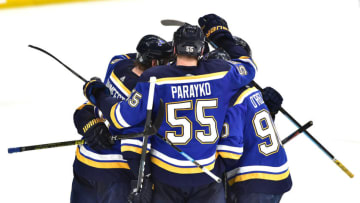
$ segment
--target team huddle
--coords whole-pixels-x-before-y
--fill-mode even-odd
[[[199,18],[199,27],[185,23],[174,32],[172,42],[168,42],[157,35],[145,35],[139,42],[134,53],[114,56],[110,62],[103,81],[94,77],[84,85],[83,92],[88,101],[75,110],[74,122],[79,134],[83,135],[86,144],[77,147],[74,165],[74,177],[72,185],[71,202],[76,203],[150,202],[157,203],[258,203],[272,203],[279,202],[283,194],[291,189],[292,184],[285,151],[278,137],[274,123],[275,115],[279,110],[282,102],[282,96],[269,86],[262,92],[252,85],[257,69],[252,59],[250,47],[244,40],[231,34],[225,20],[214,14],[209,14]],[[144,132],[149,124],[149,117],[153,121],[158,119],[161,114],[165,115],[159,121],[157,132],[150,136],[116,140],[110,139],[112,135],[121,135]],[[208,43],[215,49],[210,51]]]

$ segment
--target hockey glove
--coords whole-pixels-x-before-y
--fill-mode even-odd
[[[86,82],[86,83],[83,87],[83,91],[85,96],[92,104],[96,105],[96,97],[101,93],[105,94],[106,95],[110,95],[110,91],[109,90],[105,85],[99,78],[93,77],[90,81]]]
[[[152,197],[152,188],[153,184],[150,178],[151,177],[144,177],[144,179],[142,185],[143,186],[140,192],[133,192],[129,195],[128,200],[129,203],[151,203]]]
[[[283,100],[282,96],[274,89],[270,87],[267,87],[263,89],[263,93],[262,91],[264,101],[270,111],[270,113],[273,119],[274,119],[276,114],[277,114],[281,107]]]
[[[90,105],[85,105],[85,107],[76,110],[74,114],[74,122],[77,129],[78,133],[82,135],[87,145],[91,148],[97,151],[105,149],[110,149],[114,143],[110,138],[111,134],[108,129],[104,123],[104,119],[100,118],[96,118],[96,117],[93,111],[94,106]]]
[[[198,19],[198,22],[206,37],[217,46],[219,46],[220,41],[226,39],[233,40],[232,34],[229,31],[228,26],[226,21],[220,17],[214,14],[208,14]]]

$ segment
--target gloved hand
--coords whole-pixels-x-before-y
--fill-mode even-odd
[[[142,190],[141,188],[140,192],[133,192],[129,195],[128,200],[129,203],[151,203],[152,197],[152,186],[153,184],[150,178],[148,177],[144,177],[143,183],[142,186]]]
[[[280,110],[283,99],[281,95],[274,89],[270,87],[265,87],[267,88],[264,88],[262,93],[264,101],[270,111],[272,117],[275,118],[275,116],[278,112]]]
[[[93,149],[97,151],[103,150],[106,149],[111,149],[115,141],[111,140],[111,134],[108,129],[106,125],[103,123],[99,123],[97,124],[96,124],[84,134],[84,141],[85,139],[87,145]]]
[[[102,79],[100,79],[96,77],[92,77],[90,81],[86,82],[86,83],[83,87],[83,91],[85,96],[92,104],[96,105],[96,96],[100,93],[102,92],[103,93],[106,95],[110,95],[110,91],[109,90],[101,80]]]
[[[232,40],[233,39],[232,35],[229,31],[227,23],[225,20],[215,14],[208,14],[198,19],[198,22],[206,37],[216,45],[219,46],[218,44],[220,40],[228,39]]]
[[[85,141],[88,146],[97,151],[105,149],[110,149],[114,143],[110,138],[111,134],[108,129],[104,123],[104,119],[100,118],[96,118],[94,111],[94,106],[90,105],[86,105],[85,107],[77,109],[74,114],[74,122],[79,134],[83,135]]]

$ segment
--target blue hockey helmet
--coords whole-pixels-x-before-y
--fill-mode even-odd
[[[173,37],[173,45],[175,49],[175,53],[181,55],[200,57],[203,53],[205,45],[205,37],[202,31],[199,26],[192,25],[185,23],[184,25],[178,28]]]
[[[158,60],[158,65],[163,65],[167,63],[172,53],[172,46],[166,41],[158,36],[154,35],[145,35],[139,42],[136,48],[137,52],[136,60],[141,64],[148,68],[149,67],[151,67],[151,63],[153,59]]]
[[[252,57],[252,52],[250,48],[250,47],[247,42],[239,37],[235,36],[233,36],[234,42],[235,40],[236,45],[239,45],[245,49],[248,54],[249,57]]]
[[[213,59],[232,60],[231,59],[231,58],[229,54],[222,48],[218,48],[214,50],[213,50],[210,52],[204,55],[204,60]]]

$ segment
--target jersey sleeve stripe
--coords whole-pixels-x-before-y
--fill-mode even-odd
[[[225,145],[217,145],[217,151],[226,151],[235,153],[240,154],[244,153],[243,152],[243,147],[237,147]]]
[[[194,76],[176,77],[161,78],[156,80],[156,84],[158,85],[169,84],[175,84],[190,83],[207,81],[219,79],[223,78],[227,73],[229,71],[224,71],[215,73],[199,75]]]
[[[120,107],[119,103],[115,104],[112,106],[110,114],[111,120],[118,129],[126,128],[132,126],[128,124],[123,118],[120,111]]]
[[[265,180],[278,181],[286,179],[289,175],[290,173],[288,169],[286,172],[280,174],[276,174],[258,173],[250,173],[248,174],[238,175],[230,179],[229,180],[228,182],[230,186],[234,184],[234,183],[241,182],[252,179],[260,179]]]
[[[289,169],[288,168],[287,161],[286,163],[282,165],[277,167],[275,166],[265,166],[259,165],[245,166],[239,167],[228,172],[228,177],[234,176],[236,174],[240,174],[252,172],[258,172],[275,173],[281,173]]]
[[[255,92],[259,90],[254,87],[251,88],[249,88],[240,94],[241,95],[237,98],[235,103],[234,104],[234,105],[241,104],[244,100],[246,97]]]
[[[89,166],[96,168],[101,168],[105,169],[116,168],[130,169],[128,163],[125,161],[104,161],[102,162],[93,160],[85,156],[81,153],[79,148],[77,148],[76,154],[76,158],[81,162]]]
[[[131,94],[131,92],[120,80],[115,74],[113,71],[110,76],[110,80],[111,80],[114,85],[115,83],[115,85],[121,92],[122,93],[127,97]]]
[[[79,145],[78,147],[80,154],[87,157],[87,158],[99,161],[119,161],[126,162],[126,161],[120,153],[118,154],[101,154],[95,153],[89,150],[83,145]]]
[[[118,123],[118,122],[116,118],[115,111],[116,108],[118,104],[114,104],[111,109],[110,116],[112,118],[110,118],[112,122],[115,126],[116,128],[121,129],[124,127],[122,126]]]
[[[218,152],[219,154],[222,158],[229,159],[239,160],[242,155],[243,154],[237,154],[229,152],[219,151]]]
[[[142,148],[143,142],[139,140],[135,139],[125,139],[121,141],[121,152],[132,152],[140,154],[142,153]],[[147,153],[149,153],[151,148],[151,143],[148,143],[147,146]]]
[[[133,152],[139,154],[143,153],[142,152],[142,147],[135,146],[129,145],[123,145],[122,147],[121,145],[121,150],[122,154],[124,152]],[[150,151],[149,147],[148,149],[147,147],[147,152],[145,153],[149,153]]]

